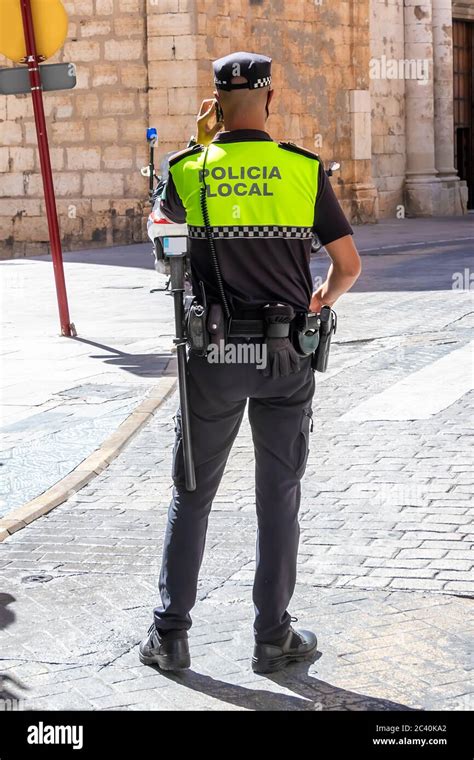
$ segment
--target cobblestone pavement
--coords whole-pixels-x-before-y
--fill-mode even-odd
[[[167,371],[172,343],[170,305],[161,294],[150,295],[150,288],[163,287],[166,278],[154,272],[150,243],[137,245],[64,253],[64,264],[71,319],[76,325],[79,338],[72,340],[60,337],[51,256],[0,261],[2,308],[0,319],[2,342],[0,350],[0,464],[2,475],[0,487],[0,517],[44,492],[78,465],[110,435],[148,393],[156,378]],[[375,254],[393,249],[390,259],[390,290],[419,288],[424,280],[423,264],[428,242],[438,251],[441,241],[449,241],[449,257],[430,269],[431,276],[436,269],[440,278],[451,275],[449,260],[463,250],[467,268],[470,248],[474,239],[474,215],[458,218],[384,220],[376,225],[355,226],[355,239],[360,250]],[[387,287],[387,256],[371,262],[370,290]],[[327,270],[327,259],[320,257],[320,267],[315,261],[315,273]],[[423,252],[421,259],[412,254],[421,245]],[[407,270],[413,272],[412,285],[408,283]],[[406,246],[411,253],[408,257],[402,253]],[[443,288],[452,286],[444,277]]]
[[[150,294],[150,289],[164,285],[166,278],[155,273],[148,245],[118,248],[107,251],[88,251],[64,255],[71,319],[76,325],[78,338],[60,337],[52,264],[48,256],[0,262],[2,309],[0,319],[1,346],[0,351],[0,458],[2,477],[0,487],[0,517],[38,496],[68,474],[103,443],[147,395],[170,363],[172,340],[168,299],[161,294]]]
[[[248,423],[244,421],[213,508],[191,632],[192,670],[171,676],[138,664],[137,645],[151,621],[151,610],[157,600],[157,577],[169,495],[175,397],[169,400],[109,468],[67,502],[0,545],[1,660],[3,697],[24,699],[26,707],[57,709],[348,710],[473,709],[470,655],[473,605],[472,452],[467,446],[472,430],[468,409],[472,394],[462,392],[457,399],[429,394],[439,381],[437,363],[466,346],[472,331],[472,299],[468,291],[426,291],[419,293],[350,293],[338,306],[339,328],[328,374],[317,375],[312,442],[303,488],[298,586],[290,609],[301,625],[316,630],[319,644],[315,660],[266,678],[251,673],[253,607],[251,601],[255,535],[252,449]],[[382,410],[377,419],[364,419],[363,404],[421,371],[430,372],[419,414],[405,416],[401,397],[396,420]],[[435,415],[425,411],[433,402],[439,407]],[[354,410],[362,410],[358,419],[350,419]]]

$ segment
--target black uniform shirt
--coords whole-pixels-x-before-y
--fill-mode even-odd
[[[296,311],[307,311],[313,290],[310,263],[311,239],[279,238],[238,238],[216,239],[215,244],[227,296],[233,312],[241,314],[271,302],[290,303]],[[353,232],[338,202],[321,162],[319,168],[319,177],[313,228],[323,245],[330,243]],[[210,301],[220,301],[207,239],[189,238],[192,273],[193,291],[197,296],[200,292],[199,283],[203,282]],[[160,205],[161,211],[173,222],[182,223],[186,222],[186,211],[176,189],[171,173],[169,174],[163,199]],[[266,131],[242,129],[218,133],[212,142],[219,143],[273,140]]]

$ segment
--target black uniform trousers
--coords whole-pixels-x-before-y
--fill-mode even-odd
[[[173,489],[165,535],[159,585],[162,605],[154,609],[155,626],[162,630],[189,629],[192,623],[190,613],[196,601],[198,576],[203,556],[209,514],[248,401],[248,411],[254,446],[255,460],[257,525],[256,568],[253,591],[255,613],[254,632],[256,641],[269,642],[283,637],[289,629],[290,617],[287,608],[295,588],[299,531],[300,482],[306,467],[315,383],[310,357],[302,359],[300,371],[287,377],[273,379],[265,376],[255,363],[239,364],[209,363],[206,358],[190,354],[187,367],[192,436],[197,488],[193,493],[185,490],[180,411],[176,416],[176,436],[173,454]]]

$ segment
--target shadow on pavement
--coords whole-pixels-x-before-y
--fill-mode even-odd
[[[0,593],[0,630],[6,628],[14,622],[16,618],[15,614],[12,610],[8,608],[8,605],[16,601],[15,597],[10,594],[6,593]]]
[[[414,711],[415,709],[390,700],[357,693],[333,686],[309,674],[308,668],[321,657],[323,653],[317,652],[312,658],[302,663],[294,664],[281,671],[260,677],[267,678],[280,687],[293,692],[291,695],[260,689],[253,689],[223,681],[189,670],[179,674],[160,671],[157,667],[152,668],[159,674],[190,689],[207,695],[221,702],[256,711],[404,711]]]
[[[436,240],[431,243],[413,243],[396,237],[392,240],[400,245],[400,251],[377,250],[377,237],[371,244],[374,253],[363,256],[362,274],[351,290],[355,292],[378,292],[451,290],[456,287],[457,278],[469,269],[472,256],[472,237],[459,238],[455,234],[453,239],[446,238],[443,243]],[[154,260],[151,254],[151,243],[106,248],[64,252],[64,262],[121,267],[131,267],[154,270]],[[311,257],[310,267],[313,278],[317,277],[325,280],[330,260],[325,250]],[[51,255],[43,255],[28,258],[32,261],[52,262]],[[371,230],[364,234],[365,243],[373,238]],[[473,219],[471,215],[464,223],[472,226],[474,236]],[[157,290],[163,287],[156,279]],[[465,289],[469,289],[469,282],[464,285]]]
[[[109,352],[113,356],[107,357],[101,354],[98,355],[90,354],[90,358],[98,359],[104,364],[108,366],[116,366],[137,376],[144,377],[161,377],[167,364],[173,356],[171,353],[159,354],[161,353],[136,354],[125,352],[110,346],[76,336],[70,339],[77,342],[84,343]]]
[[[21,690],[26,690],[28,687],[16,678],[0,671],[0,712],[4,709],[9,709],[8,704],[17,702],[20,698],[16,692],[12,691],[12,687]],[[16,619],[16,615],[9,605],[16,601],[15,597],[7,593],[0,593],[0,631],[11,625]]]
[[[133,244],[128,246],[115,246],[107,248],[91,249],[86,249],[68,252],[63,252],[63,260],[67,263],[79,263],[125,267],[133,267],[143,269],[154,270],[154,259],[152,253],[152,244],[150,243]],[[51,262],[52,258],[50,254],[36,256],[24,257],[27,261]]]
[[[428,244],[413,248],[408,245],[406,250],[379,252],[362,256],[362,274],[351,290],[355,292],[377,292],[453,290],[459,276],[469,269],[472,256],[472,238],[432,245]],[[150,254],[151,247],[145,244],[109,249],[67,253],[64,258],[65,262],[84,263],[150,269],[154,268],[153,258]],[[310,266],[313,278],[318,277],[325,279],[330,262],[329,255],[324,251],[311,257]],[[467,290],[470,284],[465,282],[464,286]],[[41,257],[44,262],[50,257]]]

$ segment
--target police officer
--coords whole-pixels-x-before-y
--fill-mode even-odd
[[[233,321],[246,336],[245,324],[261,324],[265,307],[277,305],[277,323],[283,313],[291,317],[330,306],[353,285],[360,272],[360,260],[352,238],[352,230],[341,209],[317,155],[293,144],[275,142],[265,128],[274,92],[271,86],[271,58],[239,51],[214,62],[215,100],[204,100],[198,119],[197,144],[172,156],[160,208],[171,221],[188,224],[193,287],[195,295],[205,291],[209,304],[225,301]],[[187,366],[192,438],[197,486],[194,492],[185,489],[180,415],[178,409],[172,473],[174,485],[165,537],[159,584],[162,604],[154,609],[154,621],[139,649],[140,660],[169,671],[190,667],[188,637],[210,510],[247,405],[255,452],[256,504],[258,527],[255,580],[253,588],[255,645],[251,664],[255,672],[267,673],[310,656],[317,647],[316,636],[310,631],[293,629],[288,607],[295,588],[299,534],[300,481],[306,466],[315,382],[310,356],[297,358],[285,338],[274,340],[272,369],[265,371],[255,364],[210,363],[206,357],[190,353]],[[326,281],[313,293],[309,254],[314,230],[332,259]],[[221,284],[209,248],[209,226],[216,247]],[[228,337],[229,341],[262,341],[254,337]],[[203,182],[208,216],[207,228],[202,201]]]

